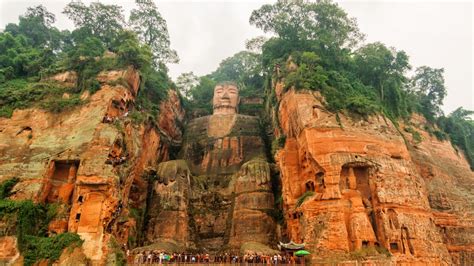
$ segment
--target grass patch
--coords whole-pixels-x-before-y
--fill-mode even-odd
[[[25,265],[32,265],[36,262],[42,259],[48,259],[53,261],[58,259],[63,249],[74,244],[79,245],[83,243],[77,234],[69,233],[65,233],[50,237],[47,236],[49,224],[56,216],[58,206],[54,204],[50,205],[36,204],[29,200],[20,201],[16,201],[5,199],[0,199],[0,219],[6,226],[1,236],[6,235],[16,235],[20,252],[25,257]]]
[[[81,104],[82,102],[79,96],[80,95],[73,95],[68,98],[51,98],[40,104],[40,107],[43,109],[53,113],[59,113],[66,110],[70,109]]]
[[[271,144],[271,153],[274,157],[275,156],[276,152],[280,149],[284,147],[286,142],[286,137],[285,135],[281,135],[280,137],[274,138]]]
[[[25,79],[15,79],[0,85],[0,117],[11,117],[15,109],[23,109],[35,107],[41,108],[51,112],[58,113],[64,110],[78,105],[82,103],[79,93],[74,92],[74,89],[63,87],[58,83],[53,81],[37,82],[31,82]],[[71,97],[67,98],[62,97],[64,93],[69,93]]]
[[[19,182],[19,179],[15,177],[15,178],[10,179],[6,180],[1,183],[0,184],[0,200],[2,200],[8,198],[10,195],[11,197],[11,191],[15,185]]]
[[[18,242],[18,247],[25,260],[24,265],[32,265],[42,259],[47,259],[51,262],[58,259],[63,249],[74,244],[81,245],[82,241],[77,234],[69,233],[64,233],[51,237],[47,237],[49,223],[57,216],[58,208],[58,204],[43,205],[45,204],[36,204],[29,200],[17,201],[6,199],[11,193],[11,190],[20,179],[15,178],[4,181],[0,185],[0,219],[1,223],[7,225],[2,227],[3,230],[0,236],[16,234]]]
[[[32,265],[36,262],[42,259],[48,259],[50,263],[58,260],[62,252],[65,248],[70,247],[80,246],[83,242],[77,234],[73,233],[63,233],[58,235],[50,237],[26,236],[25,239],[25,244],[24,251],[21,253],[24,257],[24,261],[25,265]]]
[[[314,192],[312,191],[307,191],[297,199],[296,206],[298,207],[302,205],[308,198],[314,196]]]
[[[108,259],[107,264],[109,265],[124,266],[127,264],[126,261],[126,257],[119,244],[120,243],[117,243],[116,239],[112,237],[110,242],[109,243],[109,247],[111,248],[112,252],[112,253]]]
[[[405,127],[404,130],[409,133],[412,134],[413,139],[415,143],[420,143],[422,141],[422,137],[420,133],[411,127]]]

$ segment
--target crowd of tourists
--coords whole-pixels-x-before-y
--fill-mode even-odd
[[[210,255],[207,253],[198,254],[178,253],[168,253],[161,251],[147,251],[127,252],[127,256],[128,264],[135,265],[167,264],[245,264],[277,265],[292,264],[302,264],[302,258],[293,256],[282,255],[246,254],[242,256],[226,253],[222,254]]]

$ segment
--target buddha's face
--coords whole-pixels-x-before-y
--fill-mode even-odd
[[[213,104],[214,114],[232,114],[236,113],[237,107],[239,101],[239,97],[238,90],[236,86],[231,84],[220,84],[215,87],[214,91]]]

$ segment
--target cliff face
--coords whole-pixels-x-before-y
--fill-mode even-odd
[[[271,129],[281,146],[275,155],[276,166],[269,163],[259,117],[237,114],[200,117],[186,123],[178,95],[170,89],[167,99],[161,102],[157,118],[138,110],[136,99],[140,83],[139,73],[131,69],[103,72],[97,78],[101,84],[101,89],[91,95],[87,91],[81,95],[82,105],[71,110],[55,114],[36,109],[17,110],[10,119],[0,118],[0,182],[16,177],[20,180],[13,188],[11,200],[31,199],[35,202],[58,205],[58,215],[48,225],[49,236],[71,231],[79,234],[84,241],[82,247],[61,255],[60,262],[90,260],[99,265],[111,264],[116,258],[116,254],[126,243],[128,248],[150,244],[159,249],[220,252],[250,250],[263,246],[271,253],[278,240],[305,243],[312,262],[350,261],[361,258],[362,253],[369,254],[373,263],[440,264],[474,264],[474,176],[461,152],[457,151],[449,141],[439,141],[425,129],[426,121],[415,114],[410,122],[399,121],[397,126],[383,116],[359,118],[354,115],[334,114],[325,109],[323,97],[315,92],[292,89],[284,93],[284,83],[274,83],[278,106],[270,110],[275,125]],[[11,225],[0,219],[0,261],[21,261],[15,234],[7,234]],[[279,170],[282,199],[283,223],[277,228],[271,178],[275,168]],[[68,86],[75,83],[76,74],[69,72],[51,78]]]
[[[373,116],[366,119],[358,119],[328,112],[323,106],[321,96],[314,92],[294,90],[281,94],[282,83],[275,85],[280,106],[276,113],[281,130],[275,132],[286,136],[285,146],[275,154],[281,173],[282,193],[286,227],[283,233],[289,241],[306,242],[306,249],[311,250],[313,262],[336,258],[350,260],[359,250],[373,246],[385,248],[393,255],[390,259],[379,256],[379,260],[391,260],[400,263],[427,263],[431,264],[472,263],[472,189],[474,177],[463,157],[455,153],[449,142],[438,142],[424,132],[425,140],[415,146],[405,144],[404,137],[409,139],[409,134],[404,135],[387,119],[381,116]]]
[[[419,172],[425,181],[428,194],[429,203],[433,213],[434,221],[438,228],[445,244],[451,256],[454,265],[468,265],[474,263],[474,175],[469,165],[462,152],[455,149],[449,141],[441,141],[430,135],[424,128],[426,122],[422,117],[414,116],[411,122],[413,129],[418,132],[421,137],[421,141],[414,139],[412,134],[409,134],[403,131],[405,136],[408,140],[409,151],[413,161],[416,165]]]
[[[169,158],[169,148],[172,143],[180,141],[181,132],[176,124],[183,120],[184,115],[175,92],[170,91],[168,99],[161,104],[161,111],[155,123],[148,121],[136,124],[131,117],[131,111],[139,88],[140,80],[138,72],[131,68],[121,71],[102,72],[97,78],[101,83],[101,89],[92,95],[86,92],[81,97],[85,104],[72,110],[55,114],[36,109],[16,110],[11,119],[0,118],[0,181],[18,177],[21,181],[13,188],[11,200],[31,199],[38,203],[59,204],[62,214],[49,224],[49,233],[76,232],[84,239],[83,252],[90,260],[103,263],[110,258],[112,242],[126,243],[136,230],[136,221],[130,213],[131,208],[143,205],[146,198],[146,182],[142,179],[146,172],[146,168]],[[6,236],[1,242],[12,241]]]

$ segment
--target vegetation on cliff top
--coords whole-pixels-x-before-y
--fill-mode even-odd
[[[10,117],[14,109],[32,107],[36,102],[49,99],[44,103],[36,106],[59,112],[65,107],[81,103],[77,96],[86,89],[93,93],[101,87],[96,78],[99,71],[124,68],[131,65],[140,72],[143,83],[138,98],[138,107],[153,113],[157,113],[159,101],[166,98],[170,83],[165,63],[178,61],[176,52],[171,49],[166,24],[152,1],[137,2],[137,8],[132,10],[128,23],[125,23],[122,7],[115,5],[107,5],[95,2],[87,6],[80,2],[70,2],[63,11],[74,23],[77,29],[60,31],[53,25],[56,17],[42,6],[31,7],[19,20],[18,24],[9,23],[0,35],[0,116]],[[72,96],[67,100],[59,100],[59,90],[50,91],[46,88],[56,85],[46,83],[45,78],[54,74],[69,70],[74,70],[78,75],[76,86],[69,90],[63,90]]]

